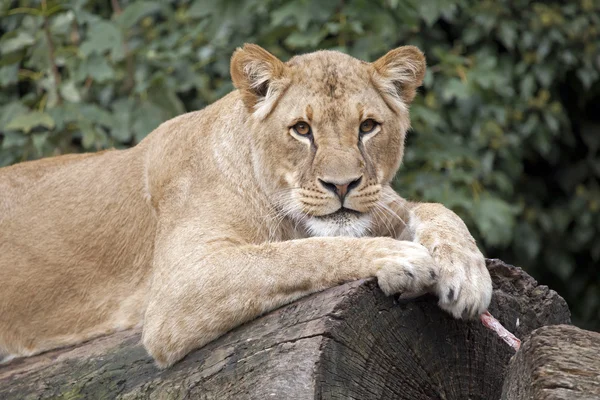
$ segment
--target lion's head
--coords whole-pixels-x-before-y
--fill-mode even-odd
[[[313,236],[361,236],[367,233],[372,219],[382,201],[382,187],[389,184],[400,164],[403,156],[405,134],[410,125],[408,107],[425,75],[425,57],[416,47],[406,46],[391,51],[373,63],[367,63],[336,51],[322,51],[294,57],[285,63],[257,45],[246,45],[233,54],[231,66],[232,79],[251,115],[252,130],[248,134],[253,146],[255,176],[260,176],[262,187],[279,210],[298,222]]]

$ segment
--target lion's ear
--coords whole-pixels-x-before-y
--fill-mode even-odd
[[[372,64],[375,70],[374,81],[380,90],[407,105],[412,101],[415,96],[417,88],[421,85],[425,75],[426,63],[424,54],[415,46],[403,46],[390,51]]]
[[[258,45],[250,44],[245,44],[242,48],[238,48],[233,54],[231,61],[231,76],[235,87],[240,90],[244,103],[249,110],[260,118],[266,117],[273,108],[277,100],[286,87],[290,80],[285,77],[286,68],[285,64],[273,55]]]

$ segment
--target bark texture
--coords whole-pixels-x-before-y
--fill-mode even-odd
[[[568,325],[545,326],[535,330],[526,341],[516,356],[511,359],[504,385],[502,399],[509,400],[531,399],[536,400],[600,400],[600,334]]]
[[[71,348],[59,350],[14,362],[0,368],[0,399],[8,399],[261,399],[500,399],[505,372],[514,351],[478,321],[468,322],[455,320],[438,308],[434,297],[426,296],[410,301],[400,301],[383,295],[373,279],[348,283],[313,295],[281,308],[234,330],[188,356],[169,370],[158,370],[139,342],[140,330],[122,332]],[[570,313],[564,300],[545,286],[538,286],[536,281],[520,269],[495,260],[487,260],[494,284],[494,295],[489,311],[510,331],[521,339],[540,326],[570,323]]]

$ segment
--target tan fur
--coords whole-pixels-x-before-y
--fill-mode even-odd
[[[414,47],[399,47],[371,65],[338,52],[324,51],[295,57],[284,63],[256,45],[247,45],[233,54],[231,72],[237,90],[203,110],[183,115],[161,125],[136,147],[126,150],[50,158],[0,169],[0,354],[21,357],[143,324],[143,343],[160,367],[167,366],[245,321],[305,295],[353,279],[377,276],[382,289],[388,294],[432,291],[440,296],[440,305],[457,317],[472,317],[486,309],[491,297],[491,282],[482,256],[461,219],[441,205],[407,203],[389,187],[402,159],[405,133],[409,127],[408,106],[424,76],[425,62],[422,53]],[[359,139],[359,124],[370,117],[381,124],[371,133]],[[292,127],[300,120],[311,125],[312,137],[299,136]],[[338,199],[336,184],[347,197]]]

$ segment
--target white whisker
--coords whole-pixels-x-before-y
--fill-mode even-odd
[[[396,234],[395,229],[389,218],[386,214],[387,214],[385,209],[383,209],[380,205],[378,201],[374,206],[373,210],[382,222],[385,227],[386,230],[391,234],[393,234],[393,237],[397,237]]]
[[[382,201],[378,202],[379,207],[380,206],[389,213],[389,215],[394,217],[398,219],[404,226],[407,226],[407,224],[403,218],[401,217],[393,210],[386,204]],[[404,208],[406,207],[403,204],[399,203],[397,203],[395,199],[391,198],[391,196],[383,194],[386,196],[386,199],[390,200],[395,204]]]

